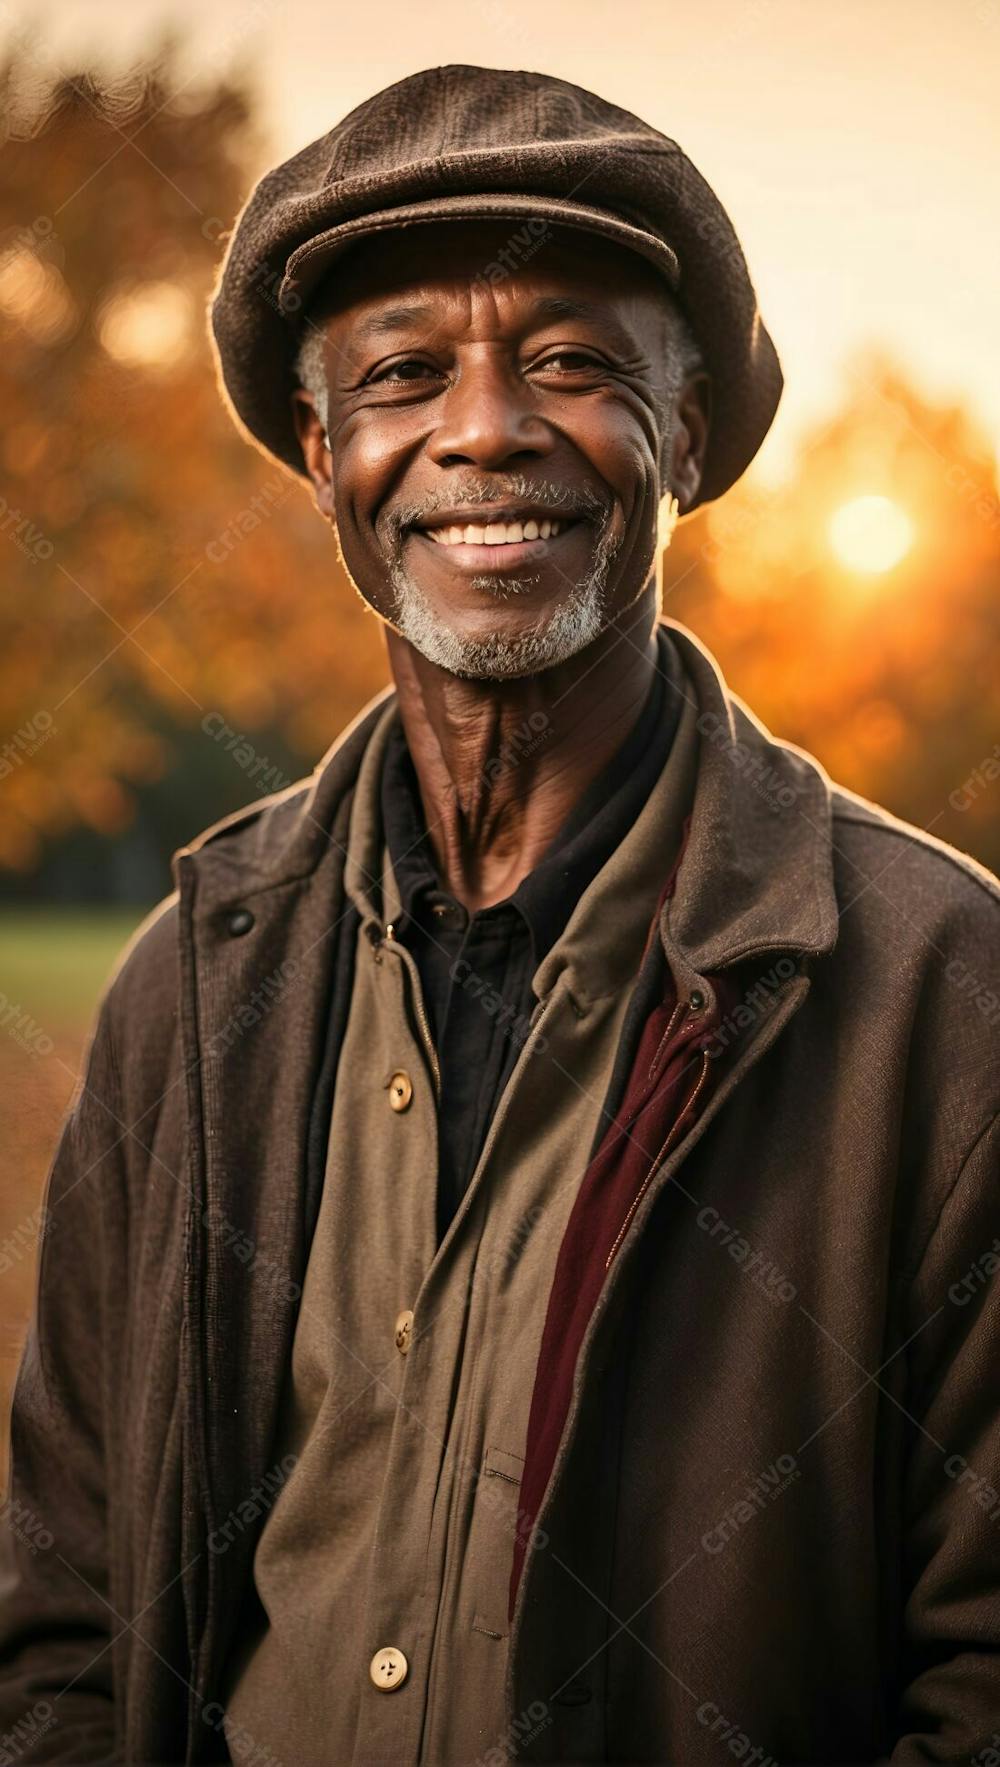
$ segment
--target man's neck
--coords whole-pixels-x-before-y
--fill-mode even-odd
[[[657,667],[655,582],[649,584],[638,601],[581,653],[537,675],[511,680],[476,680],[457,677],[423,657],[407,640],[388,630],[387,643],[403,727],[416,770],[428,829],[443,886],[472,912],[507,898],[540,860],[581,796],[625,741],[643,709]]]

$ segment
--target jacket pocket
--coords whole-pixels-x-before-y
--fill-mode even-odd
[[[509,1585],[516,1531],[520,1517],[519,1498],[524,1456],[491,1445],[485,1450],[477,1488],[470,1551],[474,1593],[471,1629],[500,1640],[508,1636],[507,1610]]]

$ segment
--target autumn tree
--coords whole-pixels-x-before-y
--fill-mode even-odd
[[[233,218],[267,156],[253,130],[249,93],[228,78],[194,88],[181,82],[168,52],[131,77],[108,83],[88,74],[49,80],[25,52],[15,52],[0,72],[6,122],[0,200],[0,565],[0,867],[34,867],[46,841],[82,822],[111,835],[127,828],[143,786],[183,763],[194,787],[199,753],[217,766],[222,725],[253,743],[255,733],[280,731],[305,772],[360,704],[387,678],[377,627],[343,577],[333,542],[298,480],[242,441],[221,405],[208,342],[206,305]],[[261,781],[249,781],[228,749],[233,802],[251,798]],[[232,805],[205,806],[204,822]]]

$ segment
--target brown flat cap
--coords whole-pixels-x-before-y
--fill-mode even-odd
[[[562,79],[534,72],[450,65],[420,71],[376,93],[320,138],[261,179],[236,220],[212,301],[211,318],[221,377],[237,421],[256,442],[300,474],[305,470],[289,407],[299,332],[308,297],[339,256],[370,232],[436,220],[508,216],[533,244],[545,222],[583,228],[640,253],[661,272],[691,324],[713,382],[713,423],[698,503],[719,497],[749,465],[772,422],[784,381],[775,348],[762,322],[740,242],[720,201],[678,145],[626,110]]]

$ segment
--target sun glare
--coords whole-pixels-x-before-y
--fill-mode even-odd
[[[913,527],[907,514],[893,501],[881,495],[869,495],[856,498],[839,508],[831,518],[828,531],[830,543],[839,560],[850,570],[867,574],[879,574],[889,571],[905,557],[913,543]]]

